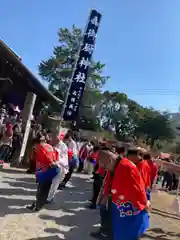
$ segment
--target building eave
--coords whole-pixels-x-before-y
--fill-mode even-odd
[[[55,96],[44,86],[43,85],[33,73],[21,62],[21,58],[10,48],[1,40],[0,41],[0,59],[3,55],[4,56],[9,60],[10,58],[14,65],[18,66],[18,68],[22,69],[22,71],[26,73],[27,76],[29,76],[29,81],[27,81],[27,85],[29,85],[32,91],[33,92],[38,95],[41,95],[43,98],[52,103],[61,104],[63,103],[63,101]],[[25,81],[27,80],[26,78]]]

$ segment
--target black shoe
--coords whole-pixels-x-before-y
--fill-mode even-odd
[[[31,211],[35,210],[36,208],[36,204],[34,203],[36,202],[32,203],[32,205],[30,205],[26,206],[27,209]]]
[[[33,170],[27,169],[26,173],[29,174],[34,174],[36,172],[31,171]]]
[[[65,188],[66,187],[65,184],[61,183],[58,188],[58,190],[61,190]]]
[[[105,234],[101,232],[101,230],[96,231],[98,232],[94,232],[90,233],[90,236],[100,240],[108,239],[108,236]]]
[[[32,210],[35,212],[39,212],[41,209],[36,207]]]
[[[37,212],[41,210],[41,208],[39,208],[36,206],[36,202],[33,202],[32,205],[25,206],[27,207],[25,208],[31,211]]]
[[[96,205],[92,204],[89,206],[89,209],[96,209]]]
[[[54,201],[54,199],[53,199],[49,201],[47,199],[46,204],[52,204]]]
[[[101,230],[99,228],[99,230],[95,232],[92,232],[91,231],[90,236],[95,237],[99,237],[101,234]]]

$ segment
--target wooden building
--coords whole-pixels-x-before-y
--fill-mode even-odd
[[[22,110],[27,92],[31,92],[36,94],[37,96],[36,102],[36,106],[40,105],[43,102],[50,102],[53,104],[60,104],[63,102],[55,96],[46,89],[40,82],[28,69],[21,61],[21,59],[0,39],[0,99],[5,102],[12,103],[19,106]],[[2,80],[6,78],[8,80]]]

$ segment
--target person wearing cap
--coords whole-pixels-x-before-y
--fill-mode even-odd
[[[61,133],[56,139],[56,141],[54,146],[55,156],[56,161],[57,159],[59,170],[59,174],[53,178],[52,183],[48,196],[47,203],[51,203],[53,200],[55,196],[55,194],[57,190],[60,183],[60,180],[63,179],[63,178],[68,171],[68,149],[66,145],[63,141],[64,137],[64,133]]]

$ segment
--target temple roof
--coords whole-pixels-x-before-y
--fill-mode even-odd
[[[49,101],[49,102],[58,104],[62,104],[63,101],[58,98],[46,89],[37,78],[35,75],[33,75],[31,71],[21,62],[21,58],[11,49],[1,40],[0,41],[0,60],[3,59],[3,62],[6,66],[6,70],[8,67],[8,75],[11,79],[13,83],[17,84],[21,84],[22,83],[28,90],[29,91],[34,93],[44,101]],[[6,77],[8,76],[2,76],[2,77]],[[1,76],[1,72],[0,71],[0,76]]]

